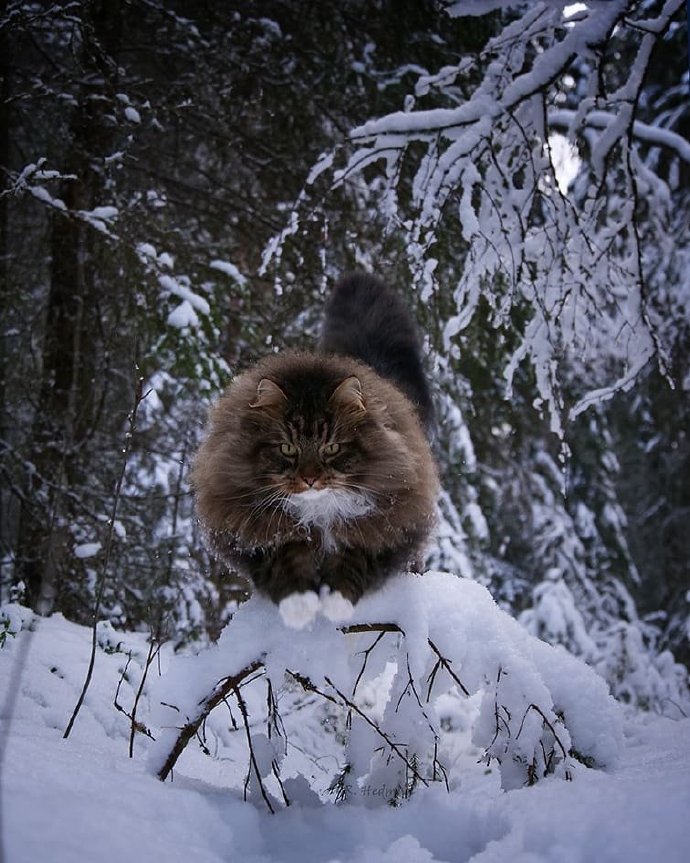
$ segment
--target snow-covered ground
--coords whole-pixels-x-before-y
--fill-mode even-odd
[[[312,698],[287,693],[281,710],[303,786],[289,786],[293,803],[271,815],[258,795],[242,800],[247,758],[239,753],[245,729],[230,730],[227,711],[211,722],[205,738],[215,757],[208,757],[192,742],[174,771],[174,781],[163,783],[154,776],[162,740],[151,705],[169,692],[178,693],[185,679],[205,693],[203,678],[224,662],[241,664],[252,653],[245,634],[254,625],[268,626],[256,636],[270,646],[265,659],[269,671],[281,644],[288,644],[291,665],[310,641],[321,655],[331,638],[350,639],[364,636],[329,635],[335,625],[324,619],[297,633],[282,626],[278,612],[253,599],[230,625],[218,646],[194,659],[163,652],[153,668],[137,714],[158,738],[156,745],[138,734],[131,760],[128,756],[130,722],[114,701],[130,712],[148,648],[144,634],[120,633],[101,625],[94,679],[69,739],[62,736],[87,671],[91,633],[56,616],[31,623],[31,614],[13,605],[4,611],[11,634],[0,651],[0,703],[2,711],[2,838],[6,863],[67,863],[96,860],[100,863],[239,861],[250,863],[293,861],[379,863],[445,861],[591,863],[658,860],[668,863],[690,860],[690,722],[645,715],[621,717],[585,670],[563,651],[543,647],[493,606],[482,588],[458,579],[455,621],[467,634],[470,653],[453,666],[473,695],[461,702],[444,692],[429,714],[431,723],[440,718],[450,792],[442,781],[420,788],[397,808],[388,807],[374,784],[353,801],[338,804],[305,788],[318,788],[315,772],[331,773],[338,756],[337,734],[325,732]],[[618,747],[615,766],[594,770],[575,762],[570,782],[556,772],[532,785],[503,790],[512,777],[482,762],[482,705],[493,684],[479,674],[473,683],[471,654],[485,662],[494,654],[513,675],[515,693],[504,692],[505,700],[525,694],[532,701],[538,676],[560,704],[569,690],[574,694],[562,736],[585,742],[594,731],[602,737],[587,744],[605,754]],[[448,583],[440,574],[419,585],[400,582],[395,587],[423,604],[417,617],[425,617],[424,599]],[[380,619],[386,595],[357,607],[357,621]],[[395,621],[407,632],[410,662],[423,661],[409,632],[416,615]],[[246,688],[250,717],[259,723],[261,680],[255,696]],[[319,663],[336,670],[340,659],[332,653],[308,668],[312,680],[317,680]],[[473,654],[472,626],[487,632],[487,644]],[[456,632],[443,644],[442,653],[463,647]],[[372,704],[370,713],[386,728],[385,708]],[[419,637],[442,638],[428,620]],[[361,691],[363,703],[371,698],[375,681]],[[525,719],[515,737],[529,737]],[[385,662],[382,678],[395,689]],[[357,663],[362,654],[350,648],[349,658]],[[132,652],[125,680],[121,675]]]

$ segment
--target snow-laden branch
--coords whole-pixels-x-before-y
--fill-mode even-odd
[[[690,164],[690,142],[680,135],[663,127],[655,126],[636,120],[632,124],[632,134],[636,140],[665,148],[674,152],[684,161]],[[592,110],[585,115],[582,125],[590,129],[603,130],[608,128],[615,119],[615,115],[611,112]],[[573,110],[561,109],[554,109],[549,111],[548,117],[549,125],[554,128],[560,128],[569,131],[577,117],[577,112]]]
[[[372,120],[352,130],[350,137],[355,141],[385,135],[402,135],[406,138],[422,132],[423,138],[440,133],[455,140],[459,129],[469,126],[487,117],[492,120],[515,109],[519,104],[537,93],[541,93],[562,75],[576,57],[583,59],[592,57],[595,49],[609,34],[627,5],[627,0],[609,0],[602,9],[599,3],[600,14],[591,17],[588,27],[573,26],[564,38],[537,55],[529,72],[507,77],[501,61],[497,60],[489,66],[485,80],[475,92],[468,102],[455,109],[442,109],[425,111],[397,112],[376,120]],[[532,18],[527,14],[509,41],[513,43],[523,35]],[[541,16],[545,12],[544,4],[536,3],[536,10]],[[561,4],[557,4],[556,11],[561,14]],[[499,79],[502,86],[494,86]],[[499,43],[495,40],[494,47]]]
[[[547,414],[552,431],[563,437],[567,421],[631,385],[654,356],[664,369],[665,351],[649,317],[645,244],[658,248],[672,214],[673,187],[639,149],[640,143],[666,147],[677,158],[688,162],[690,146],[671,130],[640,121],[636,115],[651,55],[681,9],[681,0],[667,0],[655,19],[642,18],[646,8],[626,0],[585,4],[574,13],[563,0],[527,4],[506,2],[457,2],[448,7],[452,15],[480,15],[499,8],[512,9],[501,31],[488,40],[481,57],[482,79],[475,85],[467,76],[477,70],[464,59],[435,77],[433,90],[420,80],[419,95],[447,105],[416,108],[418,96],[407,96],[405,109],[363,123],[350,132],[351,154],[340,168],[334,153],[325,154],[311,170],[308,186],[327,175],[335,188],[378,166],[382,171],[380,210],[404,237],[408,261],[423,302],[430,302],[438,291],[448,296],[447,281],[457,269],[453,256],[464,263],[452,289],[453,311],[444,324],[444,349],[456,353],[482,302],[489,308],[488,325],[507,333],[514,347],[505,364],[506,397],[510,397],[515,376],[522,364],[530,365],[538,391],[536,402]],[[576,183],[566,186],[554,151],[556,130],[567,129]],[[277,260],[283,241],[298,229],[303,196],[288,228],[268,252]],[[630,59],[622,76],[616,58],[621,53]],[[579,93],[577,108],[564,107]],[[468,98],[458,104],[463,88]]]
[[[344,718],[340,768],[319,780],[308,779],[313,792],[324,795],[336,788],[339,797],[358,797],[365,788],[388,788],[390,801],[408,797],[414,788],[441,782],[448,788],[454,782],[442,731],[449,698],[471,718],[473,746],[477,746],[488,764],[497,764],[504,788],[534,783],[548,774],[570,779],[579,768],[578,761],[601,765],[615,763],[621,742],[620,714],[602,679],[575,658],[532,637],[494,603],[486,590],[475,582],[440,573],[394,578],[378,593],[359,601],[353,622],[341,628],[319,617],[305,630],[287,630],[276,607],[257,595],[239,609],[216,645],[195,657],[177,657],[151,697],[161,703],[152,720],[159,728],[149,765],[161,779],[168,777],[215,708],[234,696],[248,743],[246,793],[258,793],[272,811],[280,797],[289,798],[290,785],[280,777],[295,774],[289,735],[279,713],[287,680],[328,707],[331,726],[337,714]],[[261,720],[255,706],[250,723],[247,710],[252,686],[265,687],[268,680],[269,710]],[[323,756],[328,732],[323,729],[314,757]]]

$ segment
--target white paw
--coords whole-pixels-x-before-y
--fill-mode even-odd
[[[319,608],[320,603],[319,596],[312,591],[301,593],[294,593],[282,600],[279,604],[279,611],[284,623],[289,627],[295,629],[302,629],[314,619]]]
[[[321,610],[325,617],[334,622],[339,622],[348,620],[352,617],[354,610],[354,605],[338,591],[323,593],[321,599]]]

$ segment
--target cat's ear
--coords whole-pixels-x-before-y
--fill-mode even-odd
[[[350,376],[340,383],[329,399],[329,403],[349,412],[356,413],[362,413],[366,412],[360,380],[355,376]]]
[[[250,408],[269,408],[278,407],[285,402],[287,398],[281,388],[271,380],[265,378],[260,380],[258,385],[255,399],[249,405]]]

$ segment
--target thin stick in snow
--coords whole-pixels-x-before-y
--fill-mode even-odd
[[[95,662],[97,643],[97,626],[100,609],[106,585],[111,552],[115,533],[116,517],[121,495],[122,486],[126,472],[134,434],[136,427],[137,412],[144,399],[149,395],[150,390],[143,394],[143,377],[138,376],[135,392],[134,404],[128,419],[128,430],[125,436],[125,445],[122,451],[123,455],[121,470],[117,482],[112,507],[108,524],[108,531],[105,550],[98,582],[96,597],[92,620],[92,635],[90,659],[83,687],[62,738],[68,738],[78,715],[91,682]]]

